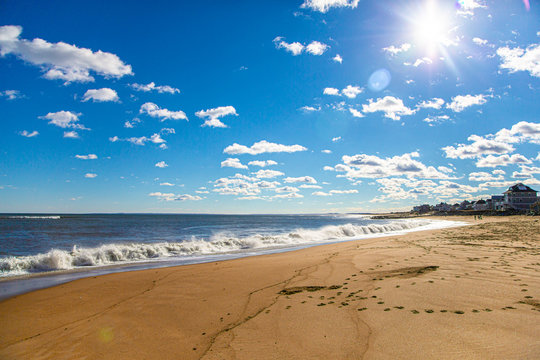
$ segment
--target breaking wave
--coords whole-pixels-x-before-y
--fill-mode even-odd
[[[30,256],[10,257],[0,258],[0,272],[5,275],[70,269],[87,266],[98,266],[143,261],[160,260],[164,258],[215,255],[264,249],[283,248],[313,244],[332,241],[341,241],[405,231],[416,228],[433,224],[430,220],[408,220],[406,221],[396,221],[385,224],[379,224],[359,225],[347,224],[335,226],[327,226],[317,229],[298,229],[288,233],[268,235],[260,234],[243,237],[230,236],[224,233],[216,234],[208,240],[193,239],[188,241],[151,243],[113,244],[104,245],[94,248],[82,248],[75,246],[69,251],[54,249],[46,253]]]

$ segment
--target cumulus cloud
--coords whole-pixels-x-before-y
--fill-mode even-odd
[[[8,101],[9,100],[13,100],[25,97],[17,90],[3,90],[5,91],[0,91],[0,96],[6,97]]]
[[[239,174],[226,178],[220,178],[214,182],[214,188],[212,191],[220,194],[221,195],[240,195],[245,197],[248,196],[258,196],[262,190],[272,190],[280,186],[280,182],[274,181],[270,182],[256,177],[252,177],[240,174]]]
[[[470,16],[474,15],[474,10],[480,8],[486,8],[487,6],[478,1],[474,0],[462,0],[456,3],[458,6],[457,13],[462,16]]]
[[[235,158],[227,158],[227,159],[221,162],[221,167],[228,167],[242,169],[248,169],[248,166],[245,165],[241,163],[239,159]]]
[[[206,121],[201,125],[204,126],[225,128],[228,126],[219,120],[219,118],[229,115],[233,115],[238,116],[237,112],[233,106],[224,106],[222,107],[218,107],[213,109],[203,110],[196,112],[195,115],[200,118]]]
[[[131,66],[123,63],[117,55],[99,50],[95,52],[86,48],[82,48],[62,42],[51,43],[39,38],[31,40],[21,39],[22,27],[8,25],[0,27],[0,55],[4,56],[11,54],[26,62],[40,67],[44,73],[44,77],[48,79],[57,79],[64,80],[66,84],[72,82],[93,82],[94,78],[91,73],[98,74],[102,76],[120,78],[124,76],[133,74]]]
[[[308,8],[314,11],[317,11],[322,13],[326,13],[332,8],[338,8],[345,7],[356,8],[360,0],[305,0],[301,7],[302,8]]]
[[[97,176],[97,174],[93,173],[86,173],[85,176],[85,178],[96,178]]]
[[[433,99],[425,101],[420,102],[417,106],[417,108],[424,108],[441,109],[441,108],[445,102],[443,99],[439,98],[433,98]]]
[[[167,182],[163,182],[158,185],[162,186],[175,186],[175,184]]]
[[[427,57],[422,57],[424,58],[419,58],[413,63],[408,62],[404,62],[404,65],[409,66],[418,67],[421,65],[425,64],[429,65],[433,63],[433,60]]]
[[[321,110],[321,109],[320,105],[319,107],[308,106],[304,106],[299,109],[307,113],[319,111]]]
[[[147,102],[142,105],[139,111],[141,114],[145,113],[152,117],[161,119],[159,121],[164,121],[170,119],[176,120],[180,119],[184,120],[188,120],[186,114],[182,111],[173,111],[166,109],[161,108],[157,105],[151,102]]]
[[[455,112],[461,112],[466,108],[475,105],[481,105],[487,102],[486,95],[480,94],[476,95],[472,95],[466,94],[468,95],[459,95],[452,98],[452,102],[445,106]]]
[[[255,177],[260,179],[263,178],[272,178],[285,175],[284,174],[284,173],[279,171],[273,170],[262,170],[262,169],[258,171],[251,174],[255,175]]]
[[[155,167],[162,168],[168,167],[168,164],[165,163],[165,161],[159,161],[161,162],[157,162],[155,165]]]
[[[472,40],[475,44],[480,46],[484,46],[488,44],[488,40],[483,39],[476,37],[475,36]]]
[[[161,137],[162,134],[173,134],[175,133],[174,129],[170,128],[163,128],[159,133],[155,133],[148,137],[147,136],[135,137],[126,138],[122,139],[117,136],[109,137],[109,141],[113,142],[124,141],[129,142],[135,145],[143,146],[149,142],[156,144],[160,144],[160,149],[167,149],[166,140]]]
[[[288,177],[283,179],[284,182],[289,183],[301,183],[312,184],[316,184],[317,182],[313,177],[309,176],[303,176],[301,177]]]
[[[320,196],[322,197],[331,196],[331,194],[325,192],[319,191],[317,191],[312,193],[313,196]]]
[[[328,45],[317,41],[312,42],[306,46],[306,52],[307,52],[313,55],[319,56],[323,54],[324,54],[329,47]]]
[[[76,113],[69,111],[58,111],[60,112],[48,113],[47,115],[39,117],[42,119],[51,120],[47,123],[57,126],[61,128],[68,128],[84,130],[89,130],[82,125],[78,123],[79,119],[80,113]]]
[[[486,181],[500,181],[504,180],[504,176],[501,174],[490,173],[484,172],[473,172],[469,174],[469,181],[475,181],[479,182]]]
[[[363,92],[363,89],[357,86],[348,85],[347,87],[342,90],[342,94],[349,98],[356,98],[357,95]]]
[[[63,133],[63,137],[66,138],[70,138],[77,139],[79,138],[79,134],[75,131],[66,131]]]
[[[28,132],[27,130],[24,130],[18,134],[22,135],[21,136],[29,138],[37,136],[40,133],[37,131]]]
[[[531,160],[527,159],[527,158],[520,154],[515,154],[511,155],[506,154],[499,156],[489,155],[485,157],[480,159],[476,162],[476,166],[481,168],[482,167],[492,167],[505,166],[513,164],[530,164]]]
[[[533,44],[524,49],[519,47],[515,48],[503,47],[497,49],[496,53],[500,57],[502,62],[499,66],[502,69],[506,69],[511,73],[521,71],[525,71],[529,72],[531,76],[540,77],[540,44]]]
[[[393,45],[381,49],[391,55],[395,55],[401,52],[405,52],[409,50],[411,47],[412,46],[408,43],[403,43],[403,44],[397,47]]]
[[[270,142],[263,140],[253,144],[251,147],[249,147],[235,143],[232,145],[226,147],[223,152],[229,154],[233,155],[242,154],[247,154],[256,155],[264,153],[268,153],[285,152],[290,153],[302,151],[306,151],[308,149],[298,144],[292,145],[284,145]]]
[[[324,89],[323,92],[324,95],[330,95],[339,96],[340,94],[340,93],[339,89],[328,87]]]
[[[438,116],[432,116],[426,117],[423,121],[428,123],[430,125],[428,126],[433,126],[435,124],[441,123],[450,119],[451,118],[447,115],[440,115]]]
[[[329,49],[329,45],[323,43],[318,41],[313,41],[307,45],[307,46],[299,42],[288,43],[284,41],[284,37],[278,36],[273,41],[277,49],[284,49],[289,52],[294,56],[301,55],[304,51],[312,55],[319,56],[325,53]]]
[[[337,142],[341,140],[342,139],[340,135],[339,137],[336,137],[332,138],[332,142]]]
[[[379,111],[384,112],[385,117],[389,118],[393,120],[400,120],[401,116],[413,115],[416,111],[406,107],[401,99],[391,96],[385,96],[384,98],[380,98],[375,101],[372,99],[368,99],[369,103],[362,106],[363,113],[370,113]]]
[[[154,82],[150,82],[150,83],[145,85],[141,84],[134,83],[129,85],[135,90],[138,91],[148,92],[155,91],[159,93],[167,93],[171,94],[180,93],[180,90],[176,88],[166,85],[160,86],[156,86]]]
[[[412,152],[385,158],[381,158],[375,155],[359,154],[351,156],[344,155],[342,158],[343,163],[333,167],[334,171],[346,173],[342,176],[349,179],[366,178],[380,178],[394,176],[406,176],[410,178],[439,179],[449,179],[448,175],[438,170],[432,166],[427,166],[419,161],[414,159],[420,156],[418,152]],[[330,168],[324,170],[332,170]]]
[[[321,152],[326,154],[330,154],[333,152],[331,150],[325,149],[323,150],[321,150]]]
[[[284,38],[280,36],[277,36],[273,41],[275,45],[278,49],[282,48],[291,53],[295,56],[300,55],[304,50],[304,45],[298,42],[288,43],[283,40]]]
[[[91,100],[94,102],[108,102],[110,101],[115,102],[119,100],[119,98],[116,91],[112,89],[108,88],[102,88],[100,89],[91,89],[87,90],[83,97],[83,102]]]
[[[338,54],[335,54],[337,55],[333,58],[331,59],[335,62],[337,62],[341,64],[343,62],[343,58]]]
[[[86,155],[75,155],[75,158],[85,160],[91,160],[98,159],[98,156],[95,154],[90,154]]]
[[[471,135],[467,140],[471,141],[471,144],[459,144],[456,146],[448,146],[441,149],[446,152],[446,158],[461,158],[459,159],[476,158],[484,155],[493,154],[502,154],[511,152],[515,150],[513,146],[504,142],[494,139],[489,139],[475,135]]]
[[[193,201],[197,201],[202,200],[202,197],[198,196],[194,196],[189,194],[179,194],[169,193],[153,192],[149,194],[149,196],[158,198],[159,200],[166,201],[186,201],[188,200]]]
[[[260,161],[262,160],[257,160],[255,161],[250,161],[248,164],[248,165],[253,166],[265,167],[275,165],[278,163],[272,160]]]

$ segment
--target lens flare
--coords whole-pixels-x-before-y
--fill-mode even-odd
[[[368,85],[371,90],[376,92],[384,90],[389,84],[391,80],[391,75],[389,71],[383,68],[378,70],[377,70],[370,76],[368,81]]]

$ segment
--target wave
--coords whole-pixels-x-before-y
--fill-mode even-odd
[[[23,215],[16,215],[12,216],[7,216],[2,218],[15,219],[61,219],[61,216],[41,216]]]
[[[221,233],[215,235],[208,240],[193,239],[188,241],[178,242],[117,244],[108,244],[93,248],[81,248],[76,246],[70,251],[55,249],[43,254],[29,256],[11,257],[0,258],[0,271],[5,275],[70,269],[87,266],[100,266],[123,263],[156,260],[163,258],[214,255],[262,249],[283,248],[333,241],[341,241],[381,234],[404,231],[432,224],[430,220],[409,220],[405,221],[396,221],[385,224],[356,225],[348,224],[333,226],[327,226],[317,229],[298,229],[289,233],[268,235],[260,234],[244,237],[237,237]]]

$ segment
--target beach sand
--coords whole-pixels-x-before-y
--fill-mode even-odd
[[[472,226],[410,233],[406,235],[326,245],[289,252],[213,263],[121,273],[83,279],[11,298],[0,303],[0,359],[337,359],[540,359],[540,219],[515,215],[511,217],[485,217],[481,220],[461,216],[448,219],[470,222]]]

